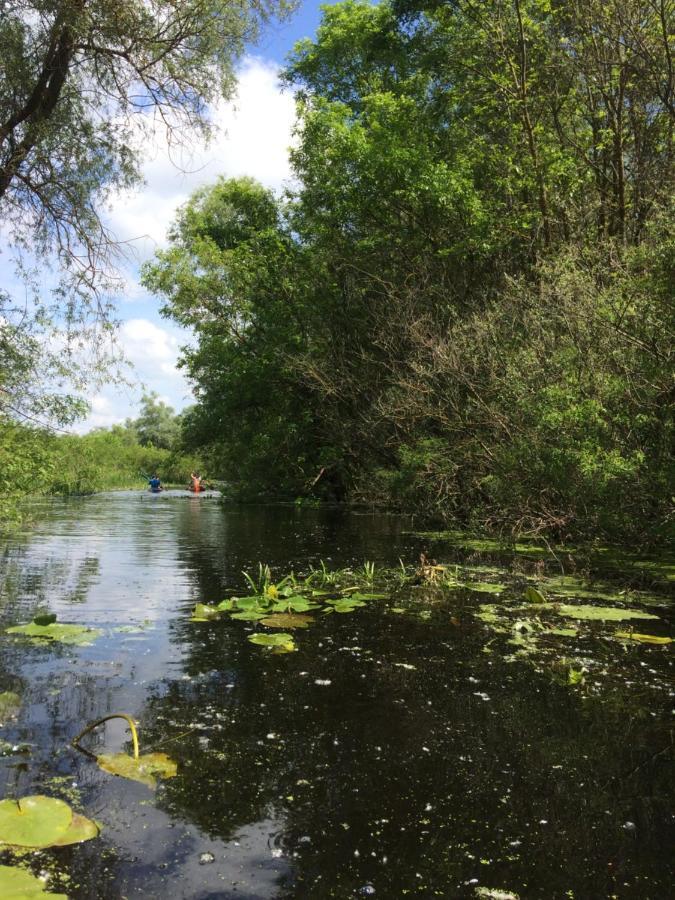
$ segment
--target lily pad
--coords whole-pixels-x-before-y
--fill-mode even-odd
[[[231,611],[234,607],[236,598],[229,598],[231,599],[226,599],[218,603],[216,608],[220,611],[225,611],[223,612]]]
[[[18,801],[7,799],[0,801],[0,842],[21,847],[46,848],[65,835],[71,825],[73,816],[71,808],[63,800],[39,795],[23,797]]]
[[[502,616],[499,614],[497,606],[490,604],[483,604],[479,607],[480,611],[474,614],[478,618],[487,623],[495,623],[501,620]]]
[[[200,603],[197,603],[193,612],[191,619],[191,621],[211,621],[218,618],[221,612],[219,608]]]
[[[478,592],[487,593],[493,593],[497,594],[501,593],[505,590],[505,586],[501,584],[478,582],[469,582],[464,585],[467,589]]]
[[[264,611],[246,610],[237,612],[231,613],[230,618],[237,620],[250,621],[255,621],[263,619],[268,614]]]
[[[77,813],[73,812],[71,825],[62,837],[53,842],[52,846],[64,846],[83,842],[97,837],[100,833],[100,827],[96,822],[88,818]]]
[[[17,694],[11,691],[0,692],[0,723],[4,722],[9,719],[17,715],[21,705],[21,697]]]
[[[365,606],[366,604],[364,601],[351,597],[334,601],[330,601],[333,610],[338,613],[350,613],[356,608]]]
[[[6,629],[6,633],[20,635],[36,641],[46,640],[71,645],[85,646],[89,645],[103,633],[100,629],[90,628],[83,625],[55,623],[43,626],[32,622],[25,625],[15,626]]]
[[[249,636],[248,640],[252,643],[263,646],[277,646],[294,641],[291,635],[282,632],[271,634],[259,633]]]
[[[272,608],[274,612],[290,612],[303,613],[318,608],[317,604],[306,598],[296,595],[281,601],[276,602]]]
[[[157,778],[170,778],[177,775],[177,763],[164,753],[157,752],[142,755],[135,758],[123,753],[113,754],[103,754],[97,757],[97,761],[101,769],[111,774],[140,782],[151,788],[156,788]]]
[[[249,596],[251,597],[237,598],[232,598],[233,602],[239,610],[246,611],[255,610],[259,610],[261,605],[260,601],[263,600],[263,606],[266,605],[262,597],[254,596]]]
[[[615,607],[598,607],[587,605],[555,604],[546,604],[551,611],[561,616],[585,620],[620,621],[635,619],[658,619],[658,616],[638,610]]]
[[[673,642],[673,638],[665,636],[659,636],[630,632],[617,632],[613,635],[618,639],[625,640],[629,640],[657,645],[666,645]]]
[[[50,893],[45,890],[45,883],[25,870],[15,867],[0,865],[0,896],[5,900],[42,900],[46,897],[52,900],[68,900],[67,895]]]
[[[281,632],[279,633],[269,634],[257,633],[248,637],[249,641],[254,644],[271,648],[276,652],[284,653],[289,652],[293,652],[296,648],[292,636],[286,633]]]
[[[279,613],[261,619],[259,624],[273,628],[307,628],[315,620],[310,616],[293,613]]]
[[[528,586],[524,593],[524,598],[527,602],[539,604],[546,602],[546,599],[542,592],[532,586]]]

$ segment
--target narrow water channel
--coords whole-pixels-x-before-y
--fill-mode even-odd
[[[318,615],[289,654],[275,655],[247,641],[257,624],[225,618],[210,622],[189,621],[196,603],[212,604],[246,591],[242,570],[253,571],[262,560],[279,576],[325,562],[328,567],[414,564],[424,543],[402,518],[287,508],[226,508],[209,499],[119,493],[44,505],[32,530],[7,542],[0,552],[0,611],[3,628],[30,621],[38,609],[57,613],[58,622],[84,624],[104,632],[91,646],[38,645],[0,634],[0,690],[18,693],[22,707],[0,727],[2,797],[44,794],[61,798],[102,825],[100,837],[79,845],[35,852],[20,862],[36,874],[49,873],[49,887],[73,898],[187,898],[191,900],[287,898],[472,898],[489,889],[522,898],[636,898],[658,900],[672,895],[673,801],[672,755],[674,707],[672,653],[669,646],[623,645],[590,636],[576,653],[587,672],[584,685],[566,683],[549,667],[499,653],[475,611],[485,599],[463,590],[414,612],[415,596],[370,603],[348,615]],[[117,711],[137,719],[142,749],[166,751],[178,764],[178,774],[153,789],[109,774],[69,744],[88,722]],[[131,747],[124,723],[116,720],[86,737],[94,753]],[[657,605],[660,634],[673,634],[666,595]]]

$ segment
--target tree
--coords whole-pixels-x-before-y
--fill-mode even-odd
[[[165,312],[197,330],[198,343],[184,358],[200,399],[187,428],[197,444],[218,449],[226,477],[245,489],[275,486],[288,496],[329,485],[335,495],[393,504],[458,523],[533,534],[664,535],[670,520],[674,335],[672,291],[675,249],[672,233],[672,94],[666,8],[659,0],[571,3],[548,0],[397,0],[378,3],[350,0],[326,8],[316,39],[298,44],[285,77],[297,89],[299,120],[292,158],[298,188],[278,204],[250,182],[223,182],[194,196],[178,218],[169,247],[146,271],[146,285],[166,297]]]
[[[176,415],[173,408],[159,399],[155,392],[143,395],[139,417],[133,420],[127,420],[126,424],[127,428],[135,433],[139,443],[143,446],[150,446],[163,449],[175,449],[181,432],[180,417]]]
[[[313,286],[321,283],[314,273],[308,274],[306,256],[285,221],[284,209],[271,192],[250,178],[222,179],[209,188],[199,189],[182,209],[170,233],[170,248],[158,252],[154,262],[143,267],[143,284],[165,298],[164,314],[195,330],[198,344],[184,351],[183,364],[196,385],[197,404],[186,417],[183,430],[189,448],[210,448],[215,468],[235,488],[240,487],[249,494],[300,493],[310,470],[318,470],[317,456],[323,443],[313,429],[316,419],[310,396],[296,370],[296,361],[302,351],[313,316],[322,314],[321,305],[311,302]]]
[[[234,92],[234,62],[268,17],[288,13],[294,0],[83,0],[0,0],[0,214],[3,236],[15,253],[18,289],[0,292],[0,405],[9,416],[42,417],[62,424],[82,412],[83,404],[68,393],[67,381],[76,389],[115,359],[110,290],[114,285],[116,255],[119,249],[102,216],[103,203],[115,192],[139,183],[143,150],[153,128],[164,127],[171,145],[210,133],[209,103]],[[56,271],[46,279],[26,272],[21,261],[26,254],[42,263],[56,261]]]
[[[187,0],[178,4],[170,0],[60,0],[50,3],[4,0],[0,5],[0,52],[4,74],[0,84],[0,208],[4,222],[14,230],[17,240],[30,240],[38,250],[55,248],[64,264],[92,283],[109,248],[110,236],[100,217],[100,203],[109,193],[137,182],[143,144],[139,134],[160,119],[173,142],[189,132],[209,133],[208,104],[219,96],[230,96],[234,87],[233,63],[262,21],[291,7],[285,0],[262,0],[238,3],[233,0]]]

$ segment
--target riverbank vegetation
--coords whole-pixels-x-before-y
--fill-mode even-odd
[[[317,38],[297,44],[283,77],[298,99],[298,127],[292,159],[296,184],[281,200],[250,179],[223,180],[194,194],[173,225],[170,244],[145,271],[145,284],[164,298],[166,315],[195,330],[198,344],[185,352],[185,365],[197,388],[198,404],[185,420],[190,446],[208,454],[242,497],[317,497],[387,505],[468,528],[562,538],[602,535],[617,540],[665,540],[672,531],[673,343],[673,129],[675,82],[666,3],[635,1],[578,4],[534,0],[440,3],[429,0],[389,0],[376,5],[350,0],[325,9]]]
[[[60,495],[87,494],[95,491],[144,487],[147,476],[156,471],[164,483],[186,486],[191,471],[202,469],[201,460],[196,454],[184,451],[181,439],[181,417],[154,395],[144,396],[138,417],[108,428],[98,428],[84,435],[70,434],[1,420],[2,440],[0,444],[0,495],[3,499],[0,526],[19,520],[21,498],[32,495]]]

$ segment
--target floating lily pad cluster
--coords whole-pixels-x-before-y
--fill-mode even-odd
[[[584,682],[584,667],[566,657],[564,646],[554,642],[558,638],[582,638],[588,636],[600,637],[609,640],[666,646],[674,641],[669,636],[653,635],[634,632],[632,626],[627,630],[612,630],[607,623],[626,622],[633,620],[658,620],[658,616],[645,610],[624,606],[593,605],[584,603],[558,602],[555,597],[549,598],[538,588],[529,585],[520,596],[503,603],[481,604],[474,613],[495,635],[505,635],[507,644],[514,650],[505,658],[510,661],[538,654],[554,653],[554,673],[559,681],[561,660],[565,667],[564,682],[572,686]],[[494,653],[493,638],[483,648],[486,653]]]
[[[315,588],[313,575],[301,580],[289,575],[277,584],[270,583],[269,568],[261,566],[258,580],[246,575],[248,583],[257,593],[242,597],[231,597],[215,605],[197,603],[190,620],[194,622],[210,622],[228,615],[232,620],[255,622],[266,628],[277,628],[285,631],[308,628],[315,618],[309,613],[334,614],[346,614],[366,605],[367,601],[386,598],[388,594],[362,591],[360,583],[340,586],[324,568],[322,574],[329,590]],[[293,637],[285,633],[273,634],[258,633],[248,637],[251,643],[268,648],[274,653],[288,653],[296,649]],[[373,575],[373,568],[364,567],[369,585]],[[352,580],[359,577],[352,575]]]

